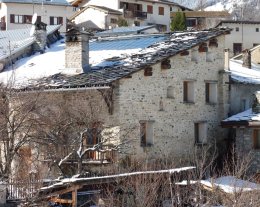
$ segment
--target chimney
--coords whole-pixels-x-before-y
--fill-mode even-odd
[[[35,30],[33,34],[35,38],[35,43],[33,45],[33,51],[36,52],[40,52],[41,54],[45,52],[45,50],[47,39],[47,33],[46,28],[47,24],[44,23],[39,21],[36,21],[35,26]]]
[[[258,91],[253,94],[254,96],[252,106],[252,112],[255,113],[260,113],[260,91]]]
[[[229,49],[224,49],[224,69],[226,70],[230,70],[229,61]]]
[[[251,69],[251,51],[247,49],[243,51],[243,62],[242,66],[247,68]]]
[[[88,71],[89,69],[89,39],[90,33],[84,31],[80,31],[78,28],[74,27],[73,28],[66,32],[66,38],[65,59],[65,65],[66,69],[75,69],[77,73],[83,73]]]

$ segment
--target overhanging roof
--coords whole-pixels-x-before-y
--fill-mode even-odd
[[[39,4],[52,5],[69,6],[71,5],[65,0],[0,0],[0,3],[11,3],[28,4]]]

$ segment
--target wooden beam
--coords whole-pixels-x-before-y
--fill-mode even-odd
[[[72,200],[68,199],[63,199],[55,197],[54,197],[49,200],[55,203],[66,204],[72,204]]]
[[[76,188],[73,192],[72,190],[72,207],[77,207],[77,190]]]

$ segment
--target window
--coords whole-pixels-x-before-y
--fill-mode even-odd
[[[233,43],[233,51],[234,55],[236,55],[242,52],[242,43]]]
[[[196,19],[192,19],[188,18],[190,19],[186,19],[186,23],[187,27],[196,27],[197,23],[197,20]]]
[[[184,81],[183,84],[183,101],[189,103],[194,103],[195,99],[194,90],[194,81]]]
[[[164,15],[164,7],[159,7],[159,15]]]
[[[259,32],[259,28],[256,28],[256,32]]]
[[[56,25],[63,24],[63,17],[55,17],[51,16],[50,19],[50,25]]]
[[[24,23],[29,24],[32,22],[32,16],[30,15],[24,15]]]
[[[23,15],[17,15],[11,14],[10,17],[10,23],[16,23],[20,24],[24,23],[24,20]]]
[[[140,121],[140,146],[143,147],[150,147],[154,144],[153,135],[154,131],[153,130],[153,125],[154,121]]]
[[[153,14],[153,6],[151,5],[147,5],[147,13],[149,14]]]
[[[205,97],[206,103],[215,104],[217,103],[217,82],[206,82],[205,85]]]
[[[195,140],[195,144],[207,144],[207,122],[205,121],[201,122],[194,123],[194,130]]]
[[[174,90],[173,86],[169,86],[168,88],[167,86],[167,98],[169,98],[173,99],[174,97]]]
[[[253,149],[260,149],[260,129],[254,129],[253,132]]]
[[[110,23],[114,24],[118,24],[116,23],[118,22],[116,18],[111,18],[110,21]]]
[[[239,32],[239,27],[236,27],[235,30],[237,32]]]
[[[152,73],[152,68],[150,67],[148,67],[144,69],[144,76],[152,76],[153,72]]]

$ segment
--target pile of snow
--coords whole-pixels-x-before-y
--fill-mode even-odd
[[[215,179],[211,179],[205,180],[200,181],[202,185],[204,185],[211,188],[217,187],[221,190],[227,193],[233,194],[237,192],[241,192],[256,191],[260,191],[260,185],[255,183],[239,179],[233,176],[223,176],[225,177],[220,177]]]

